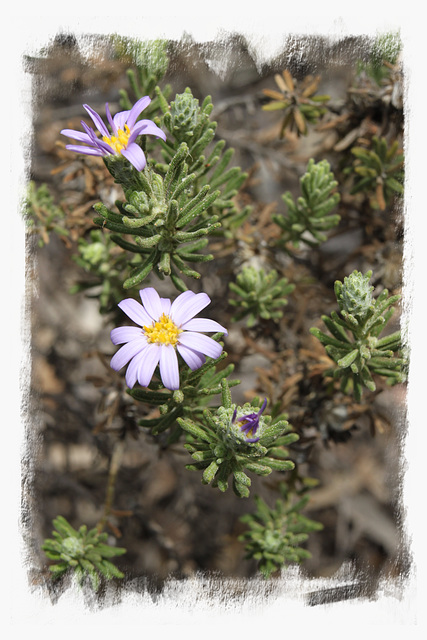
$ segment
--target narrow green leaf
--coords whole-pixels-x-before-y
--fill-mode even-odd
[[[355,349],[337,361],[337,364],[341,367],[345,368],[350,366],[355,360],[359,354],[359,349]]]

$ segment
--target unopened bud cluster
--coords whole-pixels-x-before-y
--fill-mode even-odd
[[[338,304],[341,310],[359,318],[364,318],[369,310],[372,309],[372,293],[374,288],[370,283],[370,279],[373,271],[369,271],[364,275],[355,270],[350,276],[344,278],[344,282],[336,281],[335,286],[335,292]]]

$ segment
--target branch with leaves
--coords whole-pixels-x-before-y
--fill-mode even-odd
[[[300,242],[312,247],[326,240],[327,236],[324,232],[336,226],[340,220],[340,215],[331,213],[340,201],[340,194],[335,190],[338,184],[330,170],[330,165],[325,159],[315,164],[314,159],[310,159],[307,166],[307,171],[300,179],[301,195],[295,200],[290,191],[281,196],[288,208],[287,215],[276,214],[272,216],[274,222],[281,228],[282,232],[279,241],[280,247],[289,242],[295,247],[299,247]]]
[[[384,376],[390,385],[405,381],[406,377],[406,366],[405,359],[397,355],[402,349],[400,330],[380,338],[381,334],[394,312],[394,304],[400,299],[399,295],[390,296],[385,288],[375,300],[372,295],[373,287],[369,283],[372,274],[370,270],[364,275],[355,270],[350,276],[344,278],[344,283],[335,281],[335,293],[340,310],[341,317],[333,310],[330,316],[323,315],[322,319],[331,335],[326,334],[316,327],[309,330],[324,345],[327,353],[335,363],[334,367],[325,371],[324,375],[341,380],[341,391],[348,393],[352,392],[357,402],[361,400],[363,387],[375,392],[376,386],[373,375]]]
[[[277,498],[274,508],[270,508],[261,497],[255,495],[256,511],[252,514],[245,514],[239,519],[249,527],[239,538],[245,545],[246,559],[253,559],[257,561],[259,570],[267,580],[275,572],[291,564],[299,564],[311,557],[311,553],[301,546],[308,539],[310,532],[322,530],[323,525],[304,516],[301,512],[306,506],[309,499],[309,495],[297,496],[293,495],[286,484],[282,482],[279,487],[281,496]]]

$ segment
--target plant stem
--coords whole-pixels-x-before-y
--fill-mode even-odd
[[[99,533],[101,533],[104,528],[110,514],[114,497],[115,489],[115,483],[120,466],[125,446],[124,440],[120,440],[115,444],[111,458],[109,472],[104,509],[104,513],[97,526]]]

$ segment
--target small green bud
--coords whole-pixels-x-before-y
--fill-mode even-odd
[[[341,310],[345,310],[352,315],[361,318],[365,318],[366,314],[372,307],[372,292],[374,287],[369,285],[369,281],[372,275],[372,271],[369,271],[364,275],[355,270],[350,276],[344,278],[344,284],[336,283],[337,300]]]
[[[84,555],[85,549],[82,540],[76,537],[69,537],[64,539],[62,543],[62,547],[64,552],[72,558],[76,559]]]
[[[199,101],[193,97],[190,89],[186,88],[185,92],[181,94],[177,94],[174,101],[170,104],[171,122],[172,130],[175,132],[182,132],[189,136],[192,136],[198,121],[199,105]]]
[[[183,394],[182,390],[178,389],[173,392],[173,399],[176,403],[180,404],[183,403],[184,399],[184,392]]]

